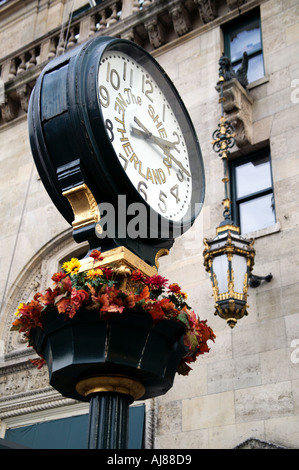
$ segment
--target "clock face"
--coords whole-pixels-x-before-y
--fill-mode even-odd
[[[177,119],[175,111],[164,92],[145,66],[124,52],[109,50],[104,53],[101,59],[98,78],[98,96],[107,133],[112,145],[126,175],[144,200],[159,214],[170,220],[179,221],[185,216],[191,204],[192,188],[192,178],[188,150],[181,127]]]

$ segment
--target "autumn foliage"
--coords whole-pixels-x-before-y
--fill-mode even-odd
[[[134,271],[130,278],[135,284],[134,292],[125,292],[120,289],[112,268],[95,267],[89,271],[80,272],[80,261],[73,258],[62,265],[62,271],[56,273],[52,276],[53,286],[42,293],[37,293],[30,302],[20,305],[15,314],[16,318],[13,324],[12,329],[26,334],[29,340],[31,328],[38,327],[42,328],[42,319],[51,309],[57,311],[58,315],[64,315],[68,318],[73,318],[77,311],[82,307],[89,310],[97,311],[104,322],[115,314],[124,314],[129,309],[146,312],[152,317],[154,323],[165,319],[180,322],[185,326],[184,343],[186,354],[179,367],[178,373],[187,375],[191,369],[189,364],[195,361],[198,356],[209,351],[207,341],[216,339],[212,329],[208,326],[206,321],[200,320],[186,302],[187,296],[176,283],[169,284],[166,278],[157,274],[151,277],[147,277],[139,271]],[[101,252],[95,249],[90,255],[94,262],[102,260]],[[31,361],[39,367],[44,364],[44,359]],[[29,346],[35,346],[29,342]]]

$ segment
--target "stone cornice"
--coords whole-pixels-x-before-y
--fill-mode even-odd
[[[48,32],[32,42],[0,59],[1,71],[1,79],[4,83],[4,94],[0,103],[0,126],[14,120],[27,112],[29,98],[36,80],[43,68],[49,60],[96,35],[108,35],[114,37],[120,37],[134,41],[152,53],[155,57],[207,31],[235,18],[241,14],[258,6],[266,0],[226,0],[227,8],[219,15],[217,4],[214,0],[188,0],[184,2],[180,0],[166,0],[147,2],[148,6],[142,10],[134,11],[123,19],[116,13],[126,0],[106,0],[105,2],[86,10],[74,17],[67,29],[67,38],[60,34],[64,29],[60,27]],[[18,0],[13,1],[1,7],[18,5]]]

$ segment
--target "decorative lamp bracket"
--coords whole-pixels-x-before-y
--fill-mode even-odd
[[[269,282],[272,280],[273,276],[270,272],[267,276],[259,276],[251,273],[249,277],[249,285],[251,288],[255,288],[260,286],[262,282]]]

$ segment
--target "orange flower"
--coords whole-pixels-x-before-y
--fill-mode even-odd
[[[20,305],[17,311],[18,318],[13,322],[13,326],[21,332],[26,331],[33,327],[41,326],[41,312],[44,308],[42,304],[40,304],[37,300],[33,300],[29,303],[25,304],[20,304]]]
[[[92,269],[87,271],[86,275],[86,279],[94,279],[103,274],[103,271],[101,269],[97,268],[98,269]]]
[[[165,316],[165,314],[162,308],[161,307],[160,302],[148,302],[146,305],[146,310],[152,317],[154,321],[158,321],[164,318]]]
[[[125,297],[124,302],[126,308],[134,308],[135,304],[136,303],[134,294],[130,294]]]
[[[173,311],[177,313],[180,313],[175,309],[175,305],[167,298],[164,298],[160,300],[160,304],[164,311],[168,312]]]
[[[135,294],[135,300],[136,302],[140,301],[144,299],[145,301],[149,300],[150,296],[150,294],[148,286],[145,286],[140,294]]]
[[[64,297],[58,301],[56,305],[59,313],[66,313],[67,309],[70,307],[71,303],[69,298],[65,297]]]

